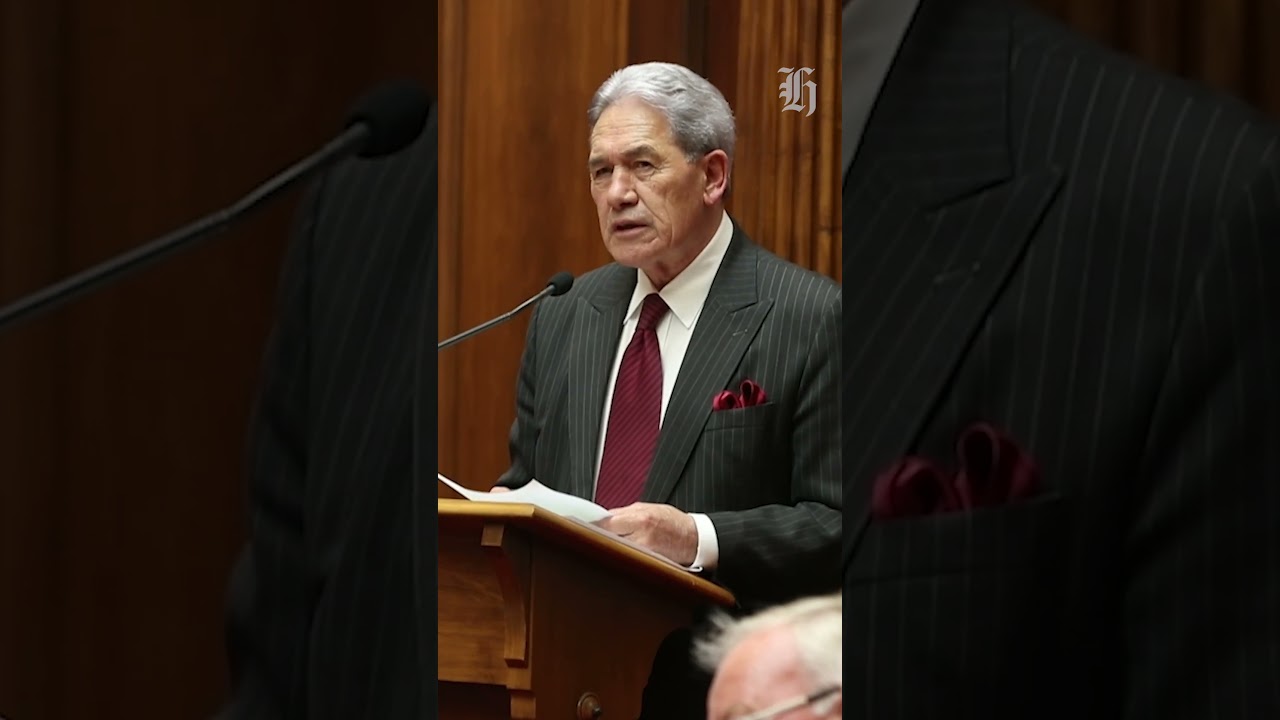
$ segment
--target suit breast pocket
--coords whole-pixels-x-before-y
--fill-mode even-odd
[[[713,411],[708,418],[703,429],[704,433],[719,430],[737,428],[767,427],[771,425],[776,414],[777,405],[771,401],[762,404],[749,407],[726,410]]]
[[[717,501],[703,510],[729,510],[740,509],[789,500],[786,483],[779,484],[779,479],[787,477],[784,470],[788,446],[777,437],[777,404],[766,404],[730,410],[712,411],[702,428],[696,446],[685,469],[686,477],[699,478],[705,491]]]
[[[1061,544],[1065,500],[1061,495],[1052,494],[1004,506],[928,516],[871,521],[849,570],[853,582],[892,578],[991,572],[1043,565],[1052,562],[1055,548]]]
[[[1066,657],[1063,633],[1068,517],[1065,498],[1055,494],[1006,506],[969,512],[874,522],[869,526],[845,576],[845,611],[855,625],[870,635],[861,641],[876,651],[853,659],[854,671],[866,679],[873,716],[888,715],[890,708],[908,718],[940,707],[983,708],[999,718],[1005,710],[1030,707],[1024,703],[1052,695],[1054,678],[1061,678],[1056,665]],[[929,687],[929,693],[890,697],[877,691],[888,687]]]

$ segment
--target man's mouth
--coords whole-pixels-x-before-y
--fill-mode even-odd
[[[618,221],[613,224],[613,231],[617,233],[627,232],[633,230],[645,227],[645,224],[637,221]]]

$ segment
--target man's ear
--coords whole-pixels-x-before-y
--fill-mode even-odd
[[[727,154],[722,150],[717,149],[710,152],[702,159],[704,178],[704,203],[710,206],[723,199],[727,191],[729,182],[730,164]]]

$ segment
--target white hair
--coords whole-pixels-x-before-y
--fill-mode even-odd
[[[743,618],[735,619],[721,613],[712,618],[712,631],[695,644],[694,656],[703,668],[714,673],[726,657],[746,639],[760,632],[785,628],[790,632],[797,646],[801,659],[817,686],[839,686],[842,682],[842,592],[832,594],[805,598],[773,607]]]
[[[676,143],[691,162],[713,150],[723,150],[732,161],[736,136],[734,116],[728,103],[720,91],[707,80],[688,68],[673,63],[652,62],[627,66],[614,72],[595,92],[588,111],[589,129],[593,130],[602,113],[613,104],[628,98],[639,99],[663,114],[669,124]]]

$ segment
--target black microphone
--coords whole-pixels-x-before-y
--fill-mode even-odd
[[[232,205],[176,230],[146,245],[133,249],[110,260],[31,294],[0,310],[0,329],[43,311],[49,310],[131,271],[135,270],[207,237],[226,231],[236,222],[298,182],[316,174],[350,155],[372,158],[393,154],[412,143],[423,130],[432,102],[423,90],[410,82],[396,81],[377,88],[359,100],[350,111],[342,133],[321,148],[270,179]]]
[[[563,295],[571,289],[574,279],[572,274],[563,271],[557,273],[550,278],[546,286],[537,294],[510,311],[500,316],[439,343],[438,352],[467,338],[510,320],[529,307],[546,297]]]

